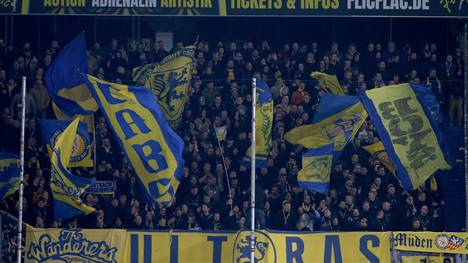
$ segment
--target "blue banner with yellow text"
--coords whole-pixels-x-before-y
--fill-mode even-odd
[[[151,91],[144,87],[138,87],[116,84],[103,81],[88,75],[87,83],[101,109],[128,159],[134,169],[147,201],[151,203],[156,202],[163,207],[170,206],[179,185],[184,162],[182,155],[184,144],[182,140],[169,126]]]

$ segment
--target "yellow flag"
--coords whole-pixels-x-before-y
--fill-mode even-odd
[[[179,126],[187,97],[188,88],[190,84],[189,82],[191,78],[192,64],[195,52],[195,46],[188,46],[164,58],[160,63],[155,66],[154,70],[150,73],[145,85],[146,87],[150,88],[153,93],[156,97],[159,105],[165,116],[167,121],[171,127],[175,129]]]
[[[318,80],[319,87],[331,93],[333,93],[337,95],[344,95],[344,93],[342,89],[336,76],[334,75],[330,75],[325,73],[319,72],[313,72],[310,76]]]
[[[444,144],[439,144],[439,140],[443,140],[440,134],[438,127],[431,122],[431,116],[426,114],[423,104],[425,98],[417,95],[427,88],[420,85],[411,85],[407,83],[403,84],[387,86],[366,91],[365,93],[360,94],[362,102],[365,106],[387,151],[389,157],[395,166],[397,173],[406,189],[415,189],[421,185],[433,174],[439,169],[444,170],[451,168],[445,159],[444,153],[441,147]]]
[[[376,143],[371,145],[365,146],[362,147],[368,152],[375,158],[379,160],[391,173],[395,175],[396,170],[394,166],[388,156],[385,150],[384,146],[382,142],[378,142]]]

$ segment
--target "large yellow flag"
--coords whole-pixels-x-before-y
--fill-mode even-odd
[[[54,215],[56,218],[67,219],[83,213],[88,214],[96,210],[95,209],[83,203],[80,197],[91,184],[95,182],[95,179],[79,177],[72,174],[67,170],[72,152],[80,118],[76,118],[63,132],[61,136],[59,136],[53,148],[51,159],[51,189],[54,199]]]
[[[410,84],[406,84],[394,85],[370,90],[360,94],[362,102],[366,108],[370,117],[373,122],[390,159],[395,166],[397,173],[406,189],[414,189],[418,187],[422,184],[433,174],[439,169],[444,170],[451,168],[445,158],[444,145],[440,130],[427,109],[424,95],[431,92],[430,87]]]
[[[165,116],[167,121],[171,127],[175,129],[179,126],[187,97],[188,88],[190,84],[192,65],[195,52],[195,46],[188,46],[164,58],[154,69],[149,75],[145,85],[146,87],[150,88],[153,93],[156,97],[159,105]]]
[[[333,151],[339,154],[335,154],[336,158],[346,145],[354,136],[367,118],[367,113],[357,97],[349,96],[339,96],[332,94],[328,94],[322,98],[313,122],[315,123],[298,127],[285,134],[285,139],[289,142],[295,144],[299,144],[307,148],[319,148],[332,142],[334,146]]]
[[[344,93],[342,89],[336,76],[334,75],[330,75],[325,73],[319,72],[313,72],[310,76],[318,80],[319,87],[331,93],[333,93],[337,95],[344,95]]]

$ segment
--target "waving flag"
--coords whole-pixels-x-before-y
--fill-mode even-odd
[[[9,153],[4,152],[0,152],[0,200],[2,200],[10,195],[15,193],[19,189],[19,185],[20,169],[18,165],[19,161],[19,156]]]
[[[80,197],[90,185],[95,182],[95,178],[85,178],[73,175],[67,169],[72,153],[74,143],[77,132],[79,122],[79,118],[76,118],[63,132],[61,136],[58,137],[52,150],[51,163],[51,189],[54,199],[54,217],[62,219],[68,219],[74,217],[83,213],[88,214],[96,210],[95,209],[83,203]]]
[[[89,136],[85,123],[80,122],[77,129],[77,135],[73,144],[73,147],[69,164],[69,167],[93,167],[91,142]],[[42,143],[47,146],[48,151],[50,156],[52,153],[52,145],[56,145],[55,144],[57,140],[63,133],[66,128],[72,121],[47,120],[45,119],[40,121],[41,132],[42,136]]]
[[[272,135],[273,111],[273,102],[271,92],[268,86],[265,82],[256,79],[256,93],[257,97],[256,114],[256,152],[255,156],[257,168],[262,168],[266,167],[268,155],[271,151]],[[248,161],[250,161],[251,151],[252,153],[250,146],[247,151]]]
[[[362,101],[366,108],[372,120],[392,162],[396,168],[397,174],[401,180],[405,188],[410,189],[414,189],[420,186],[428,178],[438,170],[445,170],[451,168],[445,159],[443,138],[435,120],[431,116],[429,109],[424,107],[425,102],[422,98],[418,96],[418,85],[414,86],[406,83],[398,85],[388,86],[367,91],[360,94]]]
[[[389,158],[387,153],[385,150],[383,143],[380,141],[372,145],[364,146],[363,147],[367,152],[371,154],[373,158],[378,159],[391,173],[395,175],[396,174],[396,170],[394,166]]]
[[[184,145],[183,141],[169,126],[153,95],[147,88],[122,85],[106,82],[88,75],[87,83],[102,111],[133,168],[134,168],[139,182],[147,200],[151,203],[156,202],[163,207],[171,206],[180,181],[184,161],[182,155]]]
[[[80,32],[72,41],[68,43],[56,58],[47,71],[45,77],[46,86],[55,106],[53,110],[60,110],[59,115],[67,115],[72,117],[81,114],[85,115],[93,112],[97,110],[97,105],[83,79],[82,74],[88,74],[88,66],[86,45],[84,32]]]
[[[358,97],[354,96],[340,96],[333,94],[326,94],[321,100],[314,117],[314,123],[308,125],[304,125],[293,129],[285,134],[285,139],[291,143],[302,145],[307,148],[318,148],[333,142],[334,148],[334,160],[339,157],[347,143],[352,140],[366,119],[368,115]]]
[[[333,144],[328,144],[318,148],[313,148],[308,151],[303,155],[302,164],[302,169],[299,171],[297,179],[299,187],[310,190],[322,193],[327,193],[330,179],[330,175],[333,157]]]
[[[192,64],[195,52],[195,46],[188,46],[164,58],[160,63],[155,66],[154,70],[150,73],[145,85],[145,86],[150,88],[153,93],[156,97],[160,107],[167,121],[172,128],[177,129],[179,125],[185,105],[189,84],[192,72]],[[141,76],[148,73],[143,73],[148,70],[149,66],[144,67],[133,72],[137,74],[133,77],[141,80]]]
[[[316,79],[317,79],[319,87],[324,90],[330,93],[343,96],[345,94],[344,93],[338,80],[336,76],[320,72],[313,72],[310,76]]]

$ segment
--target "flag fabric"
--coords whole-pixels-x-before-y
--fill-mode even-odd
[[[135,171],[143,192],[148,202],[152,203],[156,202],[162,207],[171,206],[181,178],[184,161],[182,157],[184,142],[169,126],[153,94],[146,87],[138,87],[116,84],[103,81],[88,75],[87,83],[108,123],[114,132],[115,136]]]
[[[266,167],[267,163],[267,159],[269,154],[271,150],[272,138],[273,110],[273,104],[272,95],[270,89],[266,83],[260,80],[256,80],[256,94],[257,98],[256,103],[256,152],[255,156],[256,164],[256,168],[262,168]],[[251,151],[252,153],[251,146],[247,151],[247,155],[248,161],[250,161]]]
[[[96,210],[95,209],[83,203],[80,197],[90,185],[95,182],[95,178],[86,178],[73,175],[67,168],[69,164],[80,119],[76,118],[63,132],[61,136],[58,137],[52,149],[51,164],[51,189],[54,199],[54,217],[61,219],[69,219],[83,213],[88,214]]]
[[[308,125],[303,125],[292,130],[285,134],[285,139],[289,142],[295,144],[299,144],[307,148],[317,148],[333,142],[334,148],[334,159],[338,159],[344,148],[349,141],[352,140],[368,116],[363,106],[360,102],[358,96],[340,96],[333,94],[325,94],[322,98],[315,114],[313,123]]]
[[[83,115],[91,113],[97,110],[97,105],[83,79],[82,74],[88,74],[88,66],[86,45],[84,32],[80,32],[72,41],[68,43],[56,58],[45,74],[45,78],[46,86],[54,104],[56,109],[60,109],[62,113],[67,115],[72,118],[76,115],[82,114]]]
[[[438,170],[446,170],[451,168],[444,156],[445,147],[441,147],[443,139],[440,131],[435,121],[424,107],[424,102],[417,95],[412,85],[406,83],[404,84],[388,86],[370,90],[360,94],[361,99],[371,118],[387,152],[390,159],[395,166],[397,173],[402,182],[404,187],[411,190],[415,189],[425,182],[428,178]]]
[[[389,158],[387,153],[385,150],[383,143],[380,141],[372,145],[364,146],[363,147],[368,153],[372,155],[373,158],[380,160],[381,163],[394,175],[396,175],[396,170],[394,166]]]
[[[86,126],[85,122],[80,122],[77,129],[77,135],[74,141],[69,164],[69,167],[91,167],[93,166],[91,141]],[[72,121],[68,121],[52,120],[44,119],[40,121],[42,142],[47,148],[50,157],[52,153],[52,146],[56,144],[57,138],[61,136],[66,128]]]
[[[19,189],[20,179],[19,156],[9,153],[4,152],[0,152],[0,201],[14,193]]]
[[[303,154],[302,163],[302,169],[299,171],[297,179],[299,187],[310,190],[322,193],[327,193],[329,185],[331,168],[333,159],[333,144],[331,143],[324,146],[317,148],[310,149],[305,153]]]
[[[150,74],[146,82],[145,86],[151,89],[156,98],[163,113],[167,121],[172,128],[177,129],[180,123],[185,105],[192,72],[192,64],[195,52],[195,46],[189,46],[181,49],[176,52],[165,57],[154,69]]]
[[[227,132],[227,127],[226,125],[224,126],[217,127],[213,128],[215,129],[215,134],[217,138],[217,140],[222,141],[226,138]]]
[[[53,102],[52,103],[52,107],[54,111],[55,115],[58,120],[71,121],[76,117],[80,116],[82,123],[83,121],[86,125],[87,129],[89,133],[93,133],[95,132],[94,119],[94,113],[92,114],[82,115],[78,115],[70,116],[66,114]]]
[[[149,77],[151,73],[157,65],[157,63],[150,63],[152,64],[148,64],[134,68],[133,68],[132,72],[133,80],[136,84],[137,85],[145,85],[145,84]]]
[[[344,95],[344,93],[338,80],[336,76],[334,75],[330,75],[325,73],[319,72],[312,72],[310,76],[316,79],[317,79],[319,87],[330,93],[331,93],[342,96]]]

